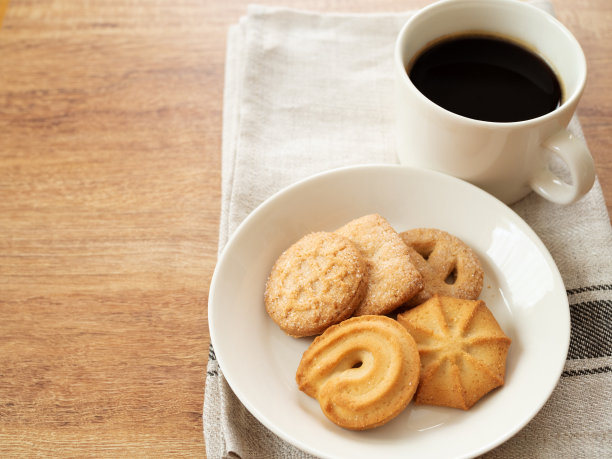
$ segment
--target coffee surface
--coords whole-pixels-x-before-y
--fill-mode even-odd
[[[496,37],[476,35],[464,35],[450,38],[439,42],[424,50],[414,61],[408,72],[411,81],[425,96],[438,105],[454,113],[477,120],[497,122],[512,122],[532,119],[553,111],[561,103],[562,91],[555,73],[543,59],[529,50],[508,40]]]

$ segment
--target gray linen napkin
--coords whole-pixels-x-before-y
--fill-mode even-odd
[[[395,163],[392,103],[393,91],[392,53],[395,37],[410,13],[361,15],[345,14],[319,14],[282,8],[251,6],[239,24],[229,29],[224,102],[222,176],[222,202],[219,244],[220,251],[240,222],[258,205],[273,193],[298,180],[321,171],[347,165],[369,163]],[[572,327],[570,349],[564,371],[551,398],[536,417],[512,439],[489,453],[488,457],[603,457],[612,455],[612,280],[612,231],[600,186],[597,181],[590,193],[577,203],[564,207],[549,203],[533,193],[512,207],[531,225],[550,251],[563,277],[570,303]],[[284,442],[260,424],[235,397],[223,376],[211,347],[207,372],[204,408],[204,431],[208,458],[305,458],[311,456]],[[571,128],[578,136],[582,135],[578,119],[573,119]],[[551,11],[549,2],[538,1],[533,3]]]

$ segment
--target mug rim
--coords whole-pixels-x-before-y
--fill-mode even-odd
[[[404,23],[396,39],[394,50],[394,58],[397,69],[401,76],[401,83],[407,86],[412,91],[416,93],[421,102],[429,105],[438,113],[468,124],[498,128],[502,127],[515,128],[522,125],[527,125],[547,121],[558,116],[560,112],[573,109],[582,95],[586,83],[587,67],[586,58],[579,42],[569,30],[557,18],[545,11],[533,5],[515,0],[439,0],[418,10]],[[537,117],[524,120],[505,122],[488,121],[476,119],[455,113],[442,107],[425,96],[414,84],[410,78],[404,64],[403,53],[403,44],[404,38],[412,24],[423,16],[440,9],[456,4],[479,5],[489,7],[501,4],[510,5],[514,8],[521,8],[551,23],[561,31],[566,38],[572,42],[577,52],[578,64],[580,68],[578,75],[578,83],[570,95],[555,109]],[[439,38],[445,37],[442,34]]]

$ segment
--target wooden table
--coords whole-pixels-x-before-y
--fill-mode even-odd
[[[205,456],[201,417],[209,338],[206,309],[209,282],[215,265],[220,201],[220,161],[226,29],[245,12],[247,1],[195,0],[32,1],[11,0],[0,29],[0,456]],[[609,76],[612,72],[612,3],[607,0],[553,0],[558,15],[584,45],[591,75],[579,112],[609,207],[612,203],[612,94]],[[289,6],[325,11],[400,11],[428,4],[427,0],[385,0],[374,4],[366,0],[298,0],[281,2]]]

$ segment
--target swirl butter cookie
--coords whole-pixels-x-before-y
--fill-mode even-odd
[[[275,263],[268,278],[264,296],[265,306],[269,315],[280,327],[286,333],[294,337],[310,336],[322,333],[326,328],[351,316],[364,297],[367,287],[367,265],[360,252],[350,240],[340,235],[327,232],[317,232],[306,235],[282,253]]]
[[[299,389],[311,397],[317,399],[325,416],[339,426],[353,430],[364,430],[382,425],[394,418],[406,407],[413,397],[419,381],[420,361],[415,341],[398,322],[386,316],[365,315],[351,318],[329,328],[315,339],[303,355],[296,373],[296,381]]]
[[[422,303],[436,294],[471,300],[477,299],[482,291],[484,274],[479,260],[471,248],[458,238],[442,230],[430,228],[419,228],[401,232],[400,236],[409,249],[409,255],[411,260],[423,277],[423,289],[407,303],[407,306],[414,306]]]
[[[480,300],[474,301],[435,295],[424,303],[398,315],[396,320],[406,328],[417,343],[421,364],[420,382],[415,397],[415,403],[420,404],[446,406],[467,410],[490,391],[504,384],[507,352],[511,343],[484,302]]]
[[[377,214],[371,214],[351,221],[334,232],[352,240],[367,260],[369,274],[368,287],[365,297],[355,312],[355,316],[372,314],[379,315],[388,314],[413,297],[424,287],[422,277],[411,261],[407,247],[398,234],[384,218]]]

